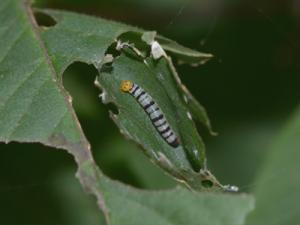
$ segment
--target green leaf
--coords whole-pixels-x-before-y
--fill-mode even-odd
[[[1,25],[0,36],[1,40],[0,51],[0,141],[7,143],[11,141],[28,142],[40,142],[44,144],[60,148],[86,148],[88,144],[82,133],[70,103],[70,100],[57,78],[51,61],[38,32],[38,28],[28,4],[17,0],[13,1],[5,0],[0,2],[0,15]]]
[[[250,196],[242,194],[238,195],[226,194],[204,193],[199,193],[191,192],[181,187],[177,187],[171,190],[157,191],[148,191],[136,189],[116,181],[111,180],[104,176],[101,176],[101,188],[108,207],[110,210],[111,223],[115,225],[151,225],[155,224],[160,225],[181,225],[186,224],[209,225],[240,225],[244,224],[245,216],[254,208],[254,199]],[[68,220],[72,224],[101,224],[101,215],[97,215],[92,203],[83,197],[82,192],[71,177],[66,173],[62,174],[57,174],[55,179],[59,178],[55,189],[66,212]],[[81,215],[73,215],[76,209],[82,211]]]
[[[183,181],[191,179],[184,174],[195,174],[192,182],[197,182],[196,174],[193,172],[203,168],[205,159],[204,146],[199,136],[193,123],[189,118],[187,114],[188,110],[179,91],[177,90],[175,81],[172,76],[168,67],[168,63],[163,59],[156,62],[149,58],[144,62],[138,61],[123,54],[114,61],[111,72],[101,72],[98,80],[105,94],[104,102],[113,101],[119,109],[118,115],[112,115],[113,120],[117,123],[122,133],[142,145],[148,155],[152,160]],[[120,90],[120,85],[123,80],[131,80],[138,84],[151,95],[164,113],[173,130],[178,134],[181,142],[181,146],[175,149],[166,143],[165,141],[155,129],[147,115],[133,97],[125,93]],[[195,187],[202,184],[194,184]],[[199,176],[198,180],[201,181]]]
[[[104,56],[106,51],[111,44],[114,43],[121,34],[130,30],[137,30],[137,28],[127,26],[127,25],[90,16],[82,15],[64,11],[40,9],[36,11],[50,15],[56,21],[56,25],[52,27],[43,29],[41,34],[52,60],[54,66],[59,76],[61,76],[66,68],[72,63],[76,61],[85,62],[89,64],[96,64],[101,62]]]
[[[162,48],[162,49],[166,51],[176,58],[180,63],[188,63],[194,66],[202,65],[212,58],[213,58],[213,55],[208,53],[199,52],[183,46],[174,41],[159,35],[154,31],[147,32],[148,31],[138,30],[131,31],[125,33],[120,36],[120,40],[125,42],[130,41],[134,43],[139,46],[143,44],[138,42],[142,41],[148,45],[150,45],[153,50],[153,45],[159,44]]]
[[[120,109],[118,115],[111,114],[112,118],[117,124],[124,135],[138,143],[144,148],[146,153],[151,160],[163,168],[174,176],[180,181],[188,183],[192,188],[197,189],[202,188],[202,180],[210,179],[218,185],[220,184],[212,178],[207,176],[203,177],[202,171],[198,172],[200,168],[205,168],[205,158],[204,145],[198,134],[190,115],[188,107],[184,100],[184,94],[179,87],[170,69],[169,63],[164,57],[158,61],[148,58],[143,61],[139,61],[126,55],[122,54],[113,63],[112,68],[109,69],[105,68],[98,78],[98,82],[100,83],[103,90],[102,96],[105,103],[112,102]],[[120,85],[123,80],[130,80],[136,83],[149,93],[159,106],[164,113],[170,125],[180,139],[181,145],[175,149],[166,143],[165,141],[155,129],[147,115],[134,98],[120,90]]]
[[[299,224],[300,218],[300,211],[299,204],[300,194],[299,189],[300,183],[299,174],[300,166],[299,162],[300,158],[300,150],[299,146],[300,132],[300,108],[298,110],[279,136],[273,144],[265,160],[255,183],[255,187],[254,192],[257,199],[256,210],[249,216],[247,225],[262,224],[279,225],[283,224],[288,225],[294,225]]]
[[[212,54],[199,52],[180,45],[174,41],[171,40],[167,38],[160,36],[158,36],[156,40],[158,41],[165,50],[170,52],[174,54],[181,63],[189,63],[194,66],[202,65],[212,58],[213,56]]]
[[[182,86],[182,89],[185,93],[187,105],[189,108],[194,118],[201,123],[207,128],[211,135],[215,136],[217,133],[213,131],[213,129],[209,118],[207,113],[205,109],[195,98],[189,91],[185,86]]]
[[[174,81],[173,75],[175,70],[172,66],[170,59],[165,55],[166,59],[160,59],[165,62],[155,66],[156,62],[148,60],[149,68],[143,63],[141,57],[146,50],[146,46],[142,44],[145,40],[145,35],[150,34],[148,40],[150,45],[150,39],[155,37],[155,33],[146,32],[144,36],[138,36],[142,31],[135,28],[130,28],[118,23],[114,23],[97,29],[94,23],[100,24],[107,23],[107,20],[98,19],[66,12],[51,10],[43,10],[42,12],[52,15],[58,24],[43,31],[42,36],[45,42],[54,65],[59,74],[74,60],[81,61],[94,64],[100,70],[105,63],[112,63],[113,57],[107,53],[107,48],[112,51],[121,50],[127,47],[134,50],[137,56],[131,55],[126,62],[121,65],[124,68],[118,68],[118,64],[114,61],[112,73],[106,76],[103,72],[98,79],[104,91],[103,96],[105,96],[104,102],[115,102],[121,111],[124,107],[132,109],[130,113],[120,114],[120,119],[113,117],[114,121],[119,125],[121,131],[128,137],[134,140],[146,149],[146,154],[156,163],[179,180],[186,183],[196,189],[202,188],[201,184],[202,180],[211,180],[216,187],[220,188],[221,186],[217,180],[206,170],[204,145],[196,130],[193,122],[189,117],[189,109],[184,102],[183,97],[184,93],[176,89],[181,89],[180,81],[178,75]],[[180,129],[180,137],[182,140],[182,147],[175,151],[166,144],[154,129],[152,124],[143,122],[147,121],[145,114],[137,104],[133,104],[133,99],[124,98],[124,93],[121,92],[119,87],[122,80],[129,79],[135,80],[137,78],[141,79],[138,83],[142,86],[148,86],[151,93],[154,91],[156,96],[153,96],[160,105],[165,105],[163,111],[177,134]],[[144,130],[143,137],[133,138],[137,133],[142,134],[139,130]],[[116,43],[117,37],[121,37],[121,42]],[[79,31],[78,24],[84,25]],[[157,78],[155,74],[159,74],[163,78]],[[159,79],[166,79],[162,83]],[[139,119],[135,121],[137,115],[139,115]],[[57,40],[65,40],[62,42],[57,42]],[[142,74],[145,75],[141,82]],[[202,117],[206,120],[209,121],[207,117]],[[183,52],[182,54],[188,54],[189,52]],[[186,96],[187,100],[192,97]],[[141,45],[143,49],[138,49]],[[135,58],[130,61],[130,57]],[[115,49],[111,50],[115,45]]]
[[[150,225],[154,224],[161,225],[180,225],[184,224],[211,225],[240,225],[244,224],[245,217],[254,207],[254,201],[252,197],[245,195],[218,194],[214,193],[195,193],[179,187],[172,190],[162,191],[146,191],[138,190],[109,179],[103,178],[102,186],[104,191],[104,196],[108,199],[107,206],[116,210],[111,212],[112,220],[112,224],[119,225]]]
[[[8,143],[12,141],[41,143],[48,146],[65,149],[74,156],[78,167],[77,176],[85,188],[96,196],[98,205],[103,211],[107,224],[123,224],[127,222],[133,224],[139,224],[143,218],[155,218],[159,224],[164,224],[166,220],[174,224],[185,222],[187,214],[189,220],[196,219],[198,224],[205,224],[208,220],[213,222],[209,224],[221,224],[225,221],[231,224],[242,224],[243,219],[253,206],[253,199],[242,195],[196,194],[181,188],[169,191],[148,193],[134,189],[110,180],[101,173],[94,161],[89,144],[85,137],[72,107],[72,99],[62,86],[62,75],[67,66],[76,61],[80,61],[98,66],[104,63],[107,58],[104,57],[107,50],[122,33],[136,31],[136,28],[97,18],[60,11],[46,10],[48,14],[54,17],[57,23],[55,26],[47,28],[38,27],[29,3],[24,0],[1,0],[0,5],[0,116],[0,142]],[[191,160],[187,158],[185,154],[192,156],[189,148],[186,153],[181,149],[179,153],[163,151],[177,167],[187,180],[193,173]],[[166,73],[167,67],[170,63],[167,58],[160,60],[157,65],[150,57],[149,62],[149,73]],[[203,155],[203,144],[198,136],[192,123],[188,123],[184,126],[180,125],[180,129],[194,131],[183,139],[190,141],[192,136],[197,139],[196,145]],[[176,85],[167,85],[165,90],[161,87],[157,88],[157,92],[170,91],[175,94],[172,98],[180,99],[179,94],[176,90]],[[131,73],[140,68],[141,62],[134,60],[125,69]],[[176,110],[182,120],[186,120],[183,115],[183,111]],[[160,146],[159,141],[149,143],[146,141],[142,143]],[[215,217],[214,211],[219,208],[219,217]],[[166,106],[166,110],[172,115],[171,109]],[[170,220],[171,215],[179,220]],[[164,100],[167,105],[173,101]],[[111,94],[116,89],[109,89]],[[129,57],[122,60],[133,60]],[[120,122],[126,123],[127,118]],[[204,155],[200,160],[205,161]],[[117,82],[110,85],[119,85]],[[142,126],[141,131],[147,128]],[[125,127],[129,129],[132,124]],[[177,160],[175,156],[182,157]],[[199,214],[200,210],[205,216]],[[175,124],[174,118],[170,119]],[[183,103],[179,101],[181,108]],[[113,65],[117,66],[116,60]],[[137,207],[137,201],[139,206],[147,207]],[[160,214],[154,213],[158,210]]]

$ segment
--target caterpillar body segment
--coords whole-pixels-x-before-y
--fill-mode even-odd
[[[179,142],[177,137],[175,133],[171,128],[163,113],[156,102],[154,100],[145,90],[138,85],[128,80],[122,81],[121,88],[122,92],[127,92],[135,98],[147,114],[153,125],[156,129],[160,135],[168,144],[174,148],[178,147],[179,146]]]

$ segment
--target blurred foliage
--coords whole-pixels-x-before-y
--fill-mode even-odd
[[[271,149],[266,159],[262,168],[259,172],[256,181],[257,186],[253,189],[256,197],[256,209],[248,216],[247,224],[252,225],[252,224],[293,225],[299,224],[300,219],[299,212],[299,202],[300,194],[299,190],[300,180],[298,175],[300,154],[299,136],[300,132],[300,110],[298,109],[295,114],[284,128],[281,133],[272,144]]]
[[[253,181],[267,155],[268,145],[274,140],[279,129],[299,103],[300,95],[299,88],[300,54],[298,41],[300,34],[300,19],[296,1],[283,1],[239,2],[224,2],[213,5],[207,0],[200,4],[196,1],[176,1],[104,0],[100,1],[94,0],[36,0],[36,6],[65,9],[104,17],[140,26],[146,29],[155,29],[160,33],[190,47],[215,54],[215,59],[201,67],[193,68],[184,65],[177,67],[183,81],[207,109],[215,129],[220,135],[216,137],[210,137],[203,128],[199,127],[203,134],[207,134],[206,141],[209,166],[221,180],[242,186],[242,190],[250,191],[257,186]],[[75,165],[66,153],[34,144],[0,144],[0,194],[1,224],[87,224],[87,219],[98,218],[98,214],[88,210],[86,206],[95,207],[95,201],[88,202],[74,177]],[[110,176],[138,187],[149,188],[164,188],[172,186],[174,182],[148,161],[136,148],[133,144],[123,139],[115,125],[108,117],[107,106],[103,106],[98,99],[98,90],[92,86],[97,71],[92,67],[79,63],[70,66],[64,75],[64,82],[74,99],[75,108],[86,135],[93,147],[93,153],[101,169]],[[70,195],[64,195],[57,190],[70,190],[74,188],[76,195],[71,191],[67,191]]]

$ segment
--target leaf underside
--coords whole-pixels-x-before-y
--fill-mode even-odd
[[[114,61],[111,72],[100,72],[98,80],[104,92],[107,99],[111,99],[119,109],[119,114],[112,116],[122,132],[141,145],[142,145],[149,157],[158,164],[162,163],[166,168],[170,167],[170,170],[177,170],[180,175],[180,170],[193,173],[193,169],[182,146],[191,146],[190,149],[197,150],[196,153],[203,152],[201,156],[200,155],[192,156],[197,169],[201,168],[201,159],[204,159],[204,146],[199,137],[193,124],[186,114],[189,112],[177,90],[175,82],[170,73],[168,67],[168,63],[163,59],[156,62],[149,58],[144,62],[133,59],[123,54]],[[140,85],[147,93],[151,93],[151,96],[160,107],[171,127],[179,137],[181,142],[179,147],[175,148],[167,144],[155,129],[147,115],[133,97],[120,91],[120,83],[124,80],[130,80]],[[163,162],[163,158],[167,159],[169,163]],[[176,102],[176,105],[171,103]]]

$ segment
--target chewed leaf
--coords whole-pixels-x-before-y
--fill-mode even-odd
[[[243,225],[247,214],[254,209],[254,200],[252,196],[241,194],[234,195],[230,194],[210,193],[201,193],[191,192],[181,187],[165,191],[146,191],[134,189],[119,183],[103,177],[101,186],[104,191],[104,196],[108,199],[107,204],[109,208],[117,209],[112,214],[112,224],[117,225],[168,225],[196,224],[199,225]]]
[[[205,63],[213,57],[213,55],[212,54],[199,52],[183,46],[178,44],[174,41],[167,38],[161,36],[157,36],[156,39],[165,50],[171,53],[177,58],[179,62],[186,63],[197,66],[197,65],[201,65]]]
[[[100,179],[104,197],[110,210],[111,224],[116,225],[181,225],[185,224],[208,225],[243,225],[246,216],[254,207],[254,200],[252,196],[244,194],[238,194],[234,195],[215,193],[201,193],[191,192],[185,188],[179,187],[173,188],[172,190],[154,191],[136,189],[116,181],[114,181],[102,175]],[[60,200],[69,212],[66,216],[68,224],[77,225],[82,224],[81,220],[86,224],[94,224],[96,225],[105,224],[100,213],[93,207],[93,201],[88,201],[92,199],[86,198],[80,186],[73,180],[71,172],[59,173],[55,175],[55,194],[58,194]],[[74,218],[74,212],[80,208],[80,213]]]
[[[90,16],[82,15],[70,12],[55,10],[47,10],[43,9],[38,11],[49,15],[55,19],[57,23],[54,27],[42,31],[42,37],[46,43],[47,46],[54,65],[60,76],[63,72],[73,61],[82,61],[90,64],[101,63],[106,51],[111,44],[114,43],[121,34],[130,30],[138,30],[136,28],[119,23]],[[63,42],[59,42],[56,40],[64,40]]]
[[[218,134],[214,131],[213,130],[210,120],[207,113],[205,109],[195,98],[184,85],[181,85],[181,87],[183,91],[185,94],[185,100],[194,118],[201,123],[207,128],[211,135],[216,135]]]
[[[107,224],[141,224],[141,221],[152,225],[154,216],[156,224],[165,224],[170,216],[177,215],[169,224],[180,224],[176,221],[191,221],[195,219],[201,224],[219,224],[224,220],[230,224],[242,224],[243,219],[253,205],[253,199],[239,195],[195,194],[183,188],[157,193],[143,192],[112,181],[103,175],[96,164],[90,150],[90,146],[83,133],[72,106],[72,98],[63,87],[62,74],[71,63],[79,61],[95,65],[100,71],[98,81],[104,92],[101,96],[105,103],[112,101],[119,107],[119,114],[112,116],[124,134],[141,144],[150,158],[179,180],[188,183],[192,188],[201,189],[203,184],[210,186],[219,184],[205,168],[204,146],[189,115],[188,108],[183,99],[183,93],[169,68],[170,64],[166,56],[155,62],[151,57],[139,61],[134,55],[122,54],[117,60],[113,55],[105,54],[112,45],[119,44],[120,50],[127,45],[117,41],[122,34],[134,31],[144,33],[137,28],[101,19],[69,12],[50,10],[40,10],[56,19],[55,26],[44,28],[38,27],[28,0],[0,0],[0,11],[6,12],[0,15],[0,142],[9,142],[13,141],[41,143],[52,147],[66,149],[75,159],[78,167],[77,176],[85,188],[96,196],[98,205],[102,210]],[[143,87],[153,98],[164,114],[170,126],[178,138],[178,143],[170,142],[159,133],[135,97],[121,91],[120,84],[124,79],[131,80]],[[150,47],[139,39],[144,47],[139,50],[136,45],[132,48],[146,54]],[[213,213],[217,208],[221,216],[216,219]],[[104,70],[107,63],[112,65],[111,70]],[[199,215],[198,210],[205,212],[205,217]],[[188,51],[181,51],[182,54],[193,55]],[[211,207],[207,207],[207,202],[211,203]],[[127,205],[124,211],[124,201]],[[154,212],[159,209],[159,213]]]
[[[205,158],[205,148],[200,136],[198,134],[190,114],[188,106],[184,100],[184,94],[181,90],[169,67],[168,59],[162,58],[158,61],[148,58],[143,61],[132,57],[128,51],[115,59],[111,69],[104,68],[99,68],[100,72],[98,81],[102,89],[108,92],[109,99],[113,99],[113,103],[118,107],[119,111],[118,115],[112,114],[112,118],[117,124],[123,134],[132,139],[143,147],[146,153],[152,160],[178,179],[186,183],[196,189],[202,188],[202,179],[210,179],[210,174],[203,177],[202,171],[206,171]],[[175,137],[180,144],[173,145],[169,142],[175,141]],[[217,181],[213,180],[215,186],[220,184]],[[119,87],[123,83],[122,90]],[[164,130],[160,128],[164,126]]]
[[[154,55],[154,58],[161,58],[158,55],[162,56],[166,53],[161,52],[164,51],[175,57],[180,63],[188,63],[195,66],[201,65],[205,63],[209,60],[213,58],[212,54],[200,52],[183,46],[174,41],[159,35],[154,31],[133,30],[124,33],[119,37],[123,42],[129,41],[133,43],[139,47],[140,46],[145,48],[145,44],[149,45],[153,53],[153,49],[156,50],[156,55]],[[158,50],[156,49],[160,49],[160,53]]]
[[[173,78],[174,71],[170,69],[170,60],[166,54],[157,63],[151,57],[147,59],[147,66],[143,61],[143,56],[149,54],[149,43],[142,39],[144,33],[147,37],[147,32],[137,28],[101,19],[68,12],[53,10],[39,10],[53,17],[57,21],[56,25],[42,31],[42,37],[49,52],[54,67],[58,73],[59,79],[66,66],[75,61],[82,61],[94,65],[98,68],[105,69],[104,64],[112,62],[116,50],[128,49],[132,50],[130,57],[126,57],[131,61],[119,65],[117,60],[113,62],[112,70],[102,70],[101,74],[107,74],[107,84],[103,84],[102,75],[98,81],[103,90],[101,97],[104,102],[114,101],[119,108],[120,115],[112,116],[119,126],[122,133],[140,143],[146,150],[147,155],[154,161],[178,179],[184,181],[197,188],[201,187],[201,179],[211,179],[219,185],[211,174],[198,173],[200,169],[206,169],[205,162],[204,144],[197,132],[190,115],[189,109],[183,99],[183,93],[176,79]],[[151,74],[145,77],[153,81],[144,80],[136,82],[153,97],[160,107],[170,125],[181,141],[180,150],[170,151],[170,147],[161,137],[143,110],[138,104],[134,98],[121,92],[119,87],[122,80],[134,77],[141,78],[143,74]],[[187,49],[164,38],[162,48],[171,43],[173,47],[168,50],[174,53],[178,52],[185,57],[193,57],[197,61],[202,57],[202,53]],[[136,116],[133,112],[127,117],[122,118],[125,112],[124,107],[127,103],[126,108],[138,113],[143,124],[138,120],[129,120],[128,118]],[[139,139],[135,137],[135,131],[140,135],[144,132],[143,138],[154,134],[155,140]],[[155,33],[149,33],[149,40],[156,38]],[[114,75],[119,67],[120,72]],[[64,40],[63,44],[56,40]],[[123,56],[118,59],[122,61]]]
[[[38,142],[58,148],[65,148],[72,152],[76,148],[85,148],[89,146],[83,135],[71,105],[71,98],[67,96],[57,79],[50,60],[38,33],[36,31],[38,28],[32,16],[30,7],[22,1],[10,1],[6,0],[0,2],[2,6],[11,12],[1,14],[1,19],[0,46],[0,142],[9,142],[13,141],[24,142]]]

